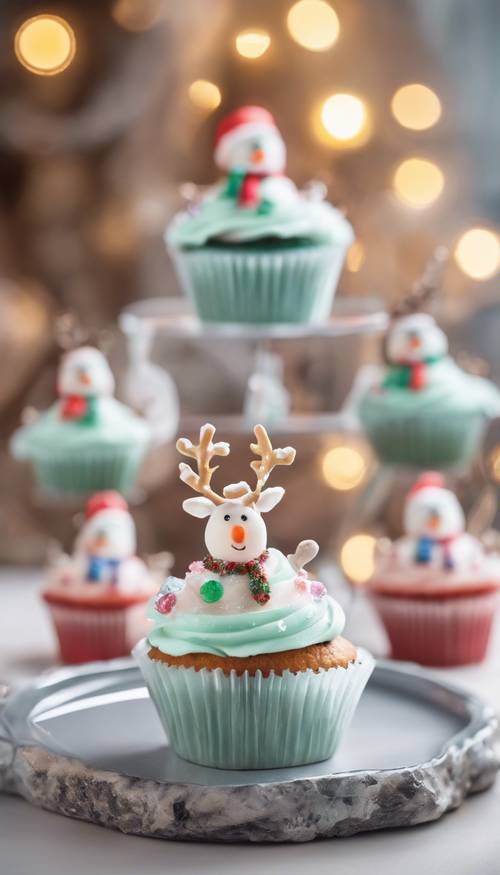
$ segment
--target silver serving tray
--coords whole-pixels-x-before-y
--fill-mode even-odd
[[[492,785],[500,762],[493,744],[497,723],[493,710],[468,694],[433,678],[417,666],[379,662],[364,694],[354,720],[339,751],[332,760],[299,768],[257,771],[223,771],[197,766],[178,758],[168,746],[137,667],[128,659],[51,672],[29,688],[4,696],[0,722],[0,790],[18,794],[34,804],[65,815],[134,834],[169,839],[239,842],[307,841],[319,837],[344,836],[367,830],[413,825],[432,820],[459,806],[467,795]]]

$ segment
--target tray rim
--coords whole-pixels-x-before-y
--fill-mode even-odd
[[[498,721],[493,707],[454,684],[431,676],[430,672],[412,664],[380,660],[373,671],[377,682],[391,689],[399,679],[411,677],[420,691],[429,685],[429,695],[415,695],[431,706],[435,694],[435,706],[465,719],[464,727],[449,737],[438,754],[423,763],[385,769],[358,769],[243,783],[212,784],[138,777],[87,764],[74,756],[53,752],[39,738],[16,746],[5,734],[6,718],[19,700],[31,705],[25,715],[25,720],[41,692],[52,683],[64,681],[125,671],[140,674],[131,659],[51,670],[31,685],[3,698],[0,688],[0,791],[16,794],[38,807],[125,833],[168,840],[253,843],[304,842],[319,838],[342,837],[373,830],[416,825],[431,821],[460,806],[468,795],[487,789],[494,781],[500,766],[500,752],[494,744]],[[58,789],[62,784],[69,790],[62,801]],[[438,698],[450,696],[448,704]]]

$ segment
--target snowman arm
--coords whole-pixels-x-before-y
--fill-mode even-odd
[[[297,573],[301,570],[316,557],[319,550],[319,545],[313,540],[304,540],[299,543],[294,554],[289,554],[287,558],[293,568]]]

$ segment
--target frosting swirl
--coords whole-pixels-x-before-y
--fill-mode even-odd
[[[275,203],[267,214],[254,209],[243,209],[231,198],[208,196],[194,213],[183,212],[174,217],[166,233],[166,242],[175,248],[199,247],[215,241],[237,244],[261,240],[265,238],[279,238],[284,241],[294,239],[312,243],[349,246],[355,238],[351,225],[340,211],[327,203],[308,200],[302,196],[297,197],[284,203]]]
[[[183,589],[178,593],[176,609],[171,613],[162,614],[156,609],[154,598],[149,602],[148,615],[155,625],[147,637],[151,645],[170,655],[181,656],[190,653],[208,653],[213,655],[243,657],[296,649],[331,640],[341,634],[345,623],[344,613],[339,604],[326,594],[319,598],[313,598],[307,587],[297,586],[297,576],[288,561],[279,551],[270,549],[268,576],[271,588],[271,598],[265,606],[257,606],[248,590],[248,582],[244,576],[231,578],[229,585],[227,577],[196,569],[186,575]],[[228,592],[222,601],[214,605],[204,603],[199,596],[200,585],[208,579],[216,580],[226,585]]]

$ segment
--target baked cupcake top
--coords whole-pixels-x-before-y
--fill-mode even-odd
[[[500,393],[493,383],[485,379],[465,373],[448,354],[448,342],[444,333],[430,314],[419,312],[403,316],[394,320],[389,330],[386,341],[386,355],[388,363],[383,379],[368,392],[363,401],[366,410],[371,406],[384,409],[384,414],[398,418],[407,413],[424,414],[439,410],[440,414],[480,412],[489,417],[500,414]]]
[[[422,475],[409,492],[405,502],[404,513],[405,536],[390,545],[383,544],[379,547],[374,575],[369,585],[372,590],[383,594],[428,597],[460,595],[493,590],[500,586],[500,555],[486,552],[480,540],[465,531],[465,519],[463,511],[454,493],[445,487],[443,476],[432,471]]]
[[[256,442],[250,446],[257,458],[250,465],[257,478],[254,490],[246,481],[226,486],[221,496],[211,488],[211,478],[218,466],[211,466],[212,459],[229,455],[229,443],[212,441],[216,429],[208,423],[201,428],[198,446],[183,438],[176,443],[180,453],[195,460],[197,471],[184,462],[180,466],[180,478],[200,495],[183,501],[184,511],[196,517],[209,519],[204,533],[208,556],[192,563],[183,579],[168,577],[157,596],[150,603],[148,613],[154,624],[148,638],[151,645],[172,656],[194,653],[244,657],[295,649],[332,640],[342,632],[345,620],[341,607],[329,596],[323,583],[309,578],[304,566],[317,555],[318,545],[313,541],[301,541],[293,555],[285,556],[278,550],[267,547],[267,531],[262,515],[275,507],[285,494],[282,487],[264,488],[271,472],[277,465],[291,465],[296,455],[293,448],[274,449],[264,427],[260,425],[255,427]]]
[[[14,455],[19,458],[28,458],[38,451],[71,449],[126,445],[135,442],[142,446],[150,441],[150,428],[147,422],[113,397],[115,385],[114,378],[106,358],[98,349],[85,345],[66,353],[60,363],[57,379],[58,400],[32,423],[19,429],[13,437],[12,448]]]
[[[125,500],[118,492],[108,491],[95,494],[87,503],[84,522],[76,539],[73,555],[60,555],[49,567],[43,593],[44,599],[53,603],[100,607],[114,607],[143,601],[155,592],[161,579],[157,570],[151,569],[136,554],[136,527]]]
[[[177,215],[167,230],[166,239],[171,246],[183,248],[198,247],[213,243],[236,244],[247,244],[258,241],[275,241],[282,245],[284,241],[336,244],[348,247],[354,238],[352,227],[340,211],[322,200],[323,193],[313,189],[309,192],[299,192],[294,183],[285,175],[286,147],[272,115],[262,107],[244,106],[222,120],[217,130],[214,156],[218,168],[227,174],[225,181],[214,188],[192,210]]]

